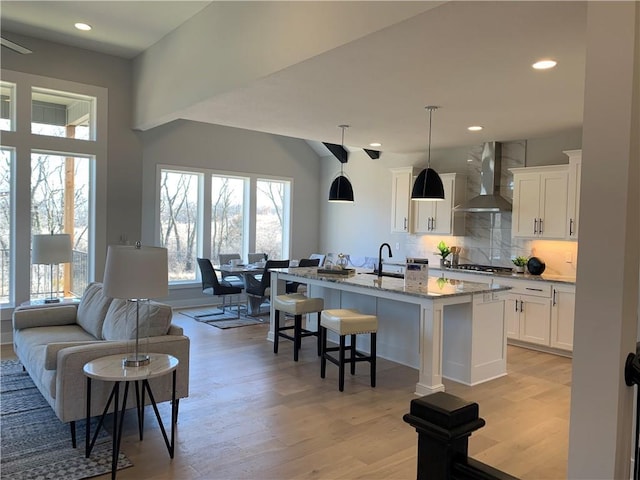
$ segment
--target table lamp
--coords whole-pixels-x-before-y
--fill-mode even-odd
[[[54,288],[53,275],[54,265],[58,265],[58,277],[59,275],[59,263],[70,263],[72,250],[71,245],[71,238],[69,234],[52,234],[41,234],[33,235],[32,242],[32,264],[48,264],[50,267],[50,297],[44,300],[45,303],[57,303],[61,300],[54,296]]]
[[[143,246],[138,241],[135,246],[109,246],[107,254],[103,285],[104,295],[112,298],[125,299],[129,302],[135,302],[136,319],[134,355],[124,359],[124,367],[137,367],[149,364],[149,355],[139,350],[140,303],[147,302],[151,298],[167,297],[168,293],[168,257],[166,248]]]

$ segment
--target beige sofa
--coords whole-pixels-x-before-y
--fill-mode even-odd
[[[79,304],[33,307],[18,307],[13,314],[13,340],[15,353],[41,393],[62,422],[71,422],[72,439],[75,447],[75,421],[86,419],[86,378],[83,373],[83,367],[87,362],[104,356],[131,353],[135,330],[135,307],[123,300],[104,297],[101,283],[92,283],[87,288]],[[176,399],[187,397],[189,392],[189,338],[184,336],[181,328],[171,324],[172,311],[170,306],[151,301],[148,312],[143,306],[139,330],[148,334],[148,352],[170,354],[179,359],[176,382]],[[91,416],[100,415],[106,405],[113,383],[92,381]],[[170,400],[172,392],[172,375],[166,375],[149,381],[157,403]],[[135,408],[135,395],[129,395],[128,408]],[[141,340],[141,345],[145,345],[146,341]]]

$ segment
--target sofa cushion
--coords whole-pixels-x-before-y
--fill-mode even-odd
[[[136,302],[129,302],[123,299],[114,299],[107,312],[104,322],[102,332],[102,338],[106,340],[126,340],[135,339],[136,335]],[[139,321],[139,337],[150,337],[164,335],[168,333],[171,322],[172,314],[172,310],[170,306],[164,304],[152,302],[140,302]]]
[[[103,323],[109,307],[113,299],[103,295],[102,283],[93,282],[88,285],[78,306],[77,317],[77,323],[89,333],[98,339],[102,339]]]

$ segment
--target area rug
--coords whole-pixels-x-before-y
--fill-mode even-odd
[[[179,313],[203,323],[214,326],[221,329],[226,329],[252,325],[265,324],[265,318],[255,317],[244,315],[241,310],[240,318],[237,318],[237,313],[234,306],[234,310],[227,309],[225,313],[220,314],[221,310],[215,308],[197,309],[192,309],[180,310]]]
[[[52,479],[79,480],[111,472],[111,437],[103,430],[99,436],[89,459],[84,456],[85,421],[76,421],[78,445],[76,449],[72,448],[69,425],[61,422],[37,389],[28,374],[22,371],[22,367],[18,360],[2,360],[0,364],[0,422],[1,426],[0,457],[1,476],[3,480],[43,480]],[[130,460],[120,452],[117,469],[133,466]]]

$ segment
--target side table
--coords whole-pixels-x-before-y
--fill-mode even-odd
[[[131,381],[135,383],[138,424],[140,440],[143,438],[145,391],[148,395],[171,459],[174,455],[174,440],[177,417],[176,386],[176,370],[179,363],[179,359],[167,354],[150,353],[150,364],[139,367],[125,367],[123,363],[123,354],[105,356],[84,364],[83,371],[87,379],[86,430],[86,448],[85,457],[89,457],[112,402],[114,402],[113,419],[112,469],[111,478],[115,480],[117,469],[117,462],[119,454],[124,415],[126,408],[129,385]],[[148,381],[153,378],[162,376],[172,372],[171,439],[168,438],[159,412]],[[90,429],[91,401],[91,386],[92,380],[115,382],[92,439]],[[120,385],[123,381],[125,385],[121,408],[119,401]],[[141,392],[138,383],[142,382]]]

